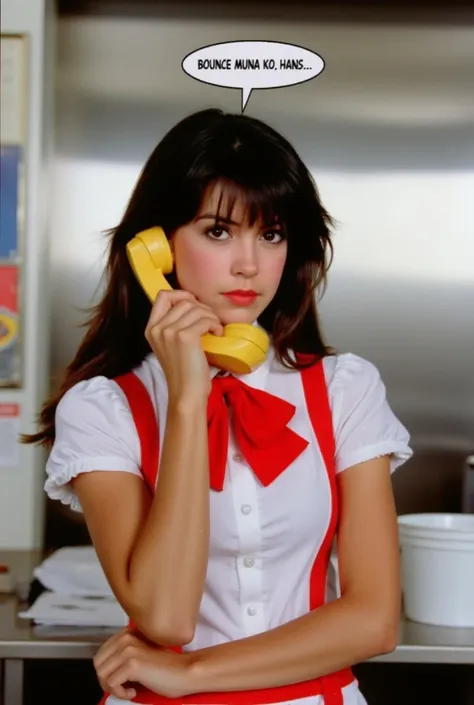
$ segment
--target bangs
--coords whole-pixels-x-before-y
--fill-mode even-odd
[[[273,189],[264,184],[260,188],[252,187],[226,179],[219,179],[207,185],[203,190],[200,200],[200,209],[207,201],[212,201],[215,205],[212,210],[216,222],[229,222],[238,220],[235,215],[236,210],[244,213],[244,222],[251,226],[258,223],[265,228],[273,227],[278,224],[285,232],[288,221],[288,209],[285,198],[278,197]]]
[[[276,227],[291,245],[291,256],[300,259],[318,260],[317,233],[325,227],[323,211],[311,176],[294,149],[275,131],[259,122],[240,116],[228,118],[214,111],[211,116],[207,113],[196,118],[197,123],[189,136],[184,127],[174,135],[179,148],[166,146],[165,158],[155,165],[160,183],[159,193],[150,193],[150,199],[157,214],[156,219],[170,233],[204,215],[209,216],[218,225],[227,222],[244,222],[252,227],[256,224],[266,229]],[[316,234],[316,239],[309,237],[310,232]]]
[[[167,181],[170,199],[167,203],[167,210],[171,208],[182,224],[193,221],[212,203],[212,216],[217,221],[235,221],[235,210],[239,211],[240,219],[252,226],[257,222],[264,227],[278,226],[285,235],[298,218],[298,213],[303,210],[304,191],[301,187],[297,165],[272,141],[259,135],[239,134],[234,133],[217,135],[205,148],[194,154],[186,169],[179,169],[179,176],[172,186],[173,179]]]

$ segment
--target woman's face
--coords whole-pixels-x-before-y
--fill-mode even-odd
[[[220,217],[216,224],[220,189],[214,188],[208,192],[195,219],[176,230],[171,239],[174,262],[174,269],[180,288],[191,292],[203,303],[211,307],[224,325],[231,323],[253,323],[272,300],[279,286],[287,254],[287,243],[279,226],[268,228],[257,222],[250,226],[244,208],[236,202],[230,220]],[[236,290],[253,291],[256,296],[232,297],[225,294]],[[225,202],[221,206],[221,212],[226,213]]]

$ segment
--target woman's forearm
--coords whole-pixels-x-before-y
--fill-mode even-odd
[[[192,652],[188,655],[189,660],[190,686],[192,693],[237,691],[282,686],[302,682],[338,671],[395,648],[398,633],[393,625],[385,625],[382,617],[372,608],[341,598],[289,623],[258,635]]]
[[[148,624],[147,636],[156,640],[162,645],[173,646],[187,643],[192,640],[201,601],[208,562],[209,538],[209,475],[207,417],[207,407],[203,401],[170,403],[167,414],[166,429],[161,455],[156,491],[150,511],[132,555],[129,573],[129,580],[137,610],[143,614],[141,621]]]

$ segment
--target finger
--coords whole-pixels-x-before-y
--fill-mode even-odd
[[[103,692],[113,696],[120,700],[124,700],[126,701],[131,700],[136,697],[137,693],[136,690],[125,685],[112,686],[106,683],[101,686]]]
[[[180,293],[184,293],[185,297],[180,297],[179,299],[168,297],[168,299],[162,301],[160,305],[153,308],[148,320],[145,332],[145,338],[149,341],[150,331],[157,326],[164,326],[173,313],[172,321],[177,314],[174,313],[174,309],[178,308],[181,313],[184,307],[186,309],[196,303],[196,299],[188,292],[177,292]]]
[[[151,311],[149,319],[154,322],[162,319],[166,314],[169,311],[181,301],[192,301],[196,302],[196,298],[192,293],[185,290],[161,290],[158,294]]]
[[[104,642],[96,652],[93,658],[93,662],[95,667],[102,662],[103,662],[105,655],[115,648],[115,645],[118,640],[123,634],[125,630],[121,629],[118,633],[115,634]]]
[[[213,317],[201,317],[196,320],[185,327],[180,328],[176,333],[177,337],[184,342],[193,342],[196,338],[208,333],[214,334],[219,336],[223,334],[223,327],[221,323]]]
[[[124,652],[120,651],[115,653],[105,661],[97,671],[97,677],[101,686],[104,690],[113,694],[117,697],[123,697],[123,694],[120,694],[120,690],[124,691],[126,679],[120,681],[113,677],[122,669],[124,665],[128,663],[128,658]]]
[[[223,327],[217,315],[209,307],[193,306],[187,310],[183,310],[182,314],[174,321],[168,322],[168,316],[159,324],[159,328],[164,334],[165,330],[171,334],[176,333],[181,330],[187,329],[201,319],[209,322],[209,326],[219,334],[219,330],[223,332]],[[174,312],[170,312],[170,316]]]
[[[128,627],[126,627],[113,636],[104,643],[96,653],[93,659],[93,663],[96,670],[114,653],[116,652],[122,642],[130,640],[134,638],[132,634],[129,633]]]
[[[114,696],[120,700],[133,699],[136,695],[136,691],[128,693],[126,691],[127,686],[120,686],[116,688],[112,688],[108,682],[98,679],[99,685],[104,694],[110,695]]]
[[[160,329],[175,323],[187,312],[195,309],[200,305],[194,300],[182,300],[171,307],[160,320],[155,323],[154,319],[150,316],[149,325],[150,326],[160,325]]]
[[[113,674],[109,678],[107,682],[108,691],[112,694],[117,694],[116,697],[124,699],[125,698],[131,699],[136,697],[136,689],[127,685],[131,681],[133,681],[133,677],[132,672],[133,670],[128,662],[121,664]]]

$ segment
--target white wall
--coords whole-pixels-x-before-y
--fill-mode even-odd
[[[21,432],[35,432],[35,417],[49,387],[50,299],[49,255],[47,233],[49,212],[48,185],[53,122],[52,102],[55,38],[54,34],[55,22],[52,0],[2,0],[2,33],[26,33],[29,39],[28,122],[26,157],[26,216],[22,247],[24,254],[23,270],[21,274],[21,290],[23,353],[23,384],[19,390],[0,389],[0,402],[11,402],[21,404]],[[0,548],[23,549],[34,548],[42,545],[44,506],[43,482],[44,454],[39,448],[21,445],[19,467],[0,468]]]

